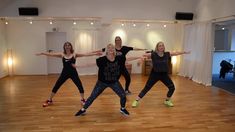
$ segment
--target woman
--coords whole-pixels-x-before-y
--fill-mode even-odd
[[[63,48],[64,52],[62,53],[57,53],[47,52],[36,54],[37,55],[43,55],[47,56],[54,57],[62,58],[63,65],[63,69],[61,74],[60,75],[60,76],[56,82],[48,99],[43,103],[43,107],[46,107],[53,104],[53,102],[52,100],[55,95],[61,86],[66,80],[70,78],[74,82],[78,89],[80,93],[81,99],[81,103],[83,104],[85,103],[84,92],[83,86],[81,81],[79,78],[76,68],[75,64],[76,60],[77,57],[90,56],[96,55],[100,55],[99,53],[95,53],[81,54],[74,53],[74,50],[71,43],[69,42],[65,42]]]
[[[108,44],[106,50],[106,55],[97,59],[96,62],[97,65],[99,69],[98,72],[98,80],[90,96],[85,103],[82,109],[79,110],[75,115],[75,116],[79,116],[83,115],[86,111],[86,110],[99,95],[108,87],[110,87],[120,98],[120,104],[121,106],[120,111],[123,115],[128,116],[129,114],[129,112],[125,109],[126,99],[125,91],[123,89],[119,81],[120,75],[121,75],[121,71],[124,69],[125,65],[124,57],[122,56],[116,56],[116,52],[115,48],[112,44]]]
[[[127,46],[122,46],[122,40],[120,36],[116,36],[115,39],[115,47],[117,55],[118,56],[123,56],[124,58],[124,64],[126,61],[126,56],[129,51],[134,50],[147,50],[145,49],[136,48]],[[123,75],[125,79],[126,83],[125,84],[125,93],[128,95],[132,93],[130,91],[129,88],[131,81],[130,74],[125,66],[121,73],[121,75]],[[96,52],[104,52],[105,50],[105,48],[101,49],[103,50],[93,51]],[[138,57],[139,58],[134,58],[136,59],[140,58]]]
[[[153,52],[147,54],[146,56],[149,57],[151,57],[152,61],[153,68],[152,69],[147,82],[146,82],[145,86],[141,92],[139,94],[136,100],[132,103],[132,107],[137,107],[139,103],[140,99],[142,99],[145,95],[153,86],[156,82],[160,80],[161,81],[166,85],[169,90],[168,91],[166,99],[164,102],[165,105],[169,107],[173,107],[174,105],[172,102],[171,98],[175,90],[175,87],[171,79],[168,75],[169,68],[168,67],[168,63],[170,59],[171,56],[175,56],[185,54],[191,53],[189,52],[165,52],[165,47],[163,42],[158,42],[156,46],[155,51],[151,51]]]

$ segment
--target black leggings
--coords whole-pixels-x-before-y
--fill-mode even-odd
[[[64,82],[68,79],[71,78],[69,79],[73,79],[72,80],[77,87],[80,93],[84,93],[84,91],[81,80],[80,79],[78,76],[77,72],[75,73],[70,74],[63,72],[62,72],[60,76],[56,82],[52,90],[53,93],[56,93]]]
[[[167,86],[169,90],[168,89],[167,97],[171,97],[173,94],[175,90],[175,87],[172,81],[168,75],[168,73],[161,73],[155,72],[152,70],[144,88],[140,93],[138,96],[141,98],[143,98],[147,92],[151,89],[156,82],[160,80],[161,81],[166,85],[164,86]]]
[[[122,70],[121,75],[125,76],[124,77],[126,82],[125,85],[125,91],[129,90],[129,86],[131,81],[130,75],[126,67]]]
[[[126,96],[124,91],[120,83],[121,82],[117,82],[110,84],[104,83],[100,81],[97,81],[97,82],[91,94],[88,98],[83,108],[87,109],[98,96],[108,87],[110,87],[120,98],[120,103],[121,107],[125,107],[126,101]]]

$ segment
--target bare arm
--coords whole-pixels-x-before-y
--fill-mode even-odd
[[[127,62],[139,59],[143,58],[141,57],[130,57],[126,59]]]
[[[144,58],[148,58],[148,60],[151,56],[151,52],[148,52],[143,55]]]
[[[92,53],[97,53],[102,52],[102,49],[94,51],[90,52]]]
[[[190,51],[186,51],[188,52],[184,51],[182,52],[170,52],[170,55],[173,56],[181,55],[186,54],[190,54]]]
[[[92,56],[96,56],[94,55],[99,56],[100,56],[104,53],[102,51],[100,52],[93,52],[82,54],[77,53],[76,52],[75,57],[81,57]]]
[[[43,55],[47,56],[54,57],[62,58],[63,54],[61,53],[55,53],[47,52],[44,52],[40,53],[35,54],[38,56]]]
[[[147,50],[147,49],[135,48],[132,49],[138,51],[143,50]]]
[[[75,68],[85,68],[89,67],[96,66],[96,63],[88,63],[90,64],[80,65],[79,66],[75,64],[73,64],[71,65]]]

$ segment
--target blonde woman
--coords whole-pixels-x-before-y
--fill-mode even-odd
[[[114,45],[110,44],[108,44],[105,51],[106,55],[97,59],[96,62],[97,65],[99,69],[98,72],[98,79],[94,88],[90,96],[85,103],[82,109],[81,109],[74,115],[76,116],[80,116],[85,114],[86,110],[99,95],[108,87],[110,87],[120,98],[120,104],[121,106],[120,111],[123,115],[128,116],[129,114],[125,107],[126,103],[126,96],[125,92],[122,87],[119,81],[120,75],[121,75],[121,71],[124,69],[125,65],[124,57],[122,56],[116,56],[116,51]]]
[[[191,53],[189,52],[165,52],[165,47],[163,42],[158,42],[156,46],[155,51],[152,51],[152,52],[145,55],[147,57],[151,57],[152,61],[153,68],[152,69],[147,82],[146,82],[145,86],[139,94],[135,101],[132,103],[132,107],[137,107],[139,103],[139,102],[145,95],[153,86],[156,83],[160,80],[162,82],[167,86],[168,90],[167,96],[165,101],[164,102],[165,105],[169,107],[173,107],[174,105],[171,99],[172,96],[175,90],[175,87],[173,82],[169,76],[168,73],[169,69],[168,67],[168,63],[170,59],[171,56],[175,56],[185,54]]]

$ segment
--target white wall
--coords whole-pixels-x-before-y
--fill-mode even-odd
[[[235,0],[196,0],[198,1],[197,6],[195,10],[197,20],[201,21],[210,20],[217,18],[224,17],[232,15],[235,15],[235,10],[234,6],[235,4]]]
[[[1,59],[0,66],[0,78],[1,78],[7,75],[8,74],[7,61],[7,48],[6,39],[5,24],[4,25],[3,21],[0,21],[0,61]]]
[[[52,17],[50,16],[65,17],[101,17],[104,23],[109,23],[113,18],[136,19],[146,19],[169,20],[174,20],[175,12],[194,12],[194,7],[197,1],[193,0],[16,0],[5,6],[2,6],[2,9],[0,9],[0,16],[18,16],[18,7],[39,7],[39,16],[47,16]]]
[[[67,17],[101,17],[101,23],[107,23],[112,24],[111,20],[115,18],[130,19],[142,19],[165,20],[174,20],[175,12],[195,12],[195,18],[200,21],[209,20],[220,17],[230,16],[235,14],[235,0],[197,0],[199,1],[191,0],[149,0],[145,1],[141,0],[118,0],[120,1],[112,0],[53,0],[15,0],[0,9],[0,16],[18,16],[18,8],[23,6],[27,7],[34,6],[39,8],[39,16],[44,17],[48,16]],[[15,66],[15,72],[18,74],[46,74],[46,58],[33,56],[31,57],[27,54],[33,54],[37,51],[45,51],[46,47],[45,40],[45,32],[51,31],[51,26],[43,22],[37,24],[33,24],[33,28],[23,22],[13,22],[13,25],[7,27],[7,37],[8,45],[16,49],[15,53],[19,59]],[[161,39],[166,42],[166,48],[170,50],[181,50],[182,30],[178,24],[176,31],[175,29],[173,33],[173,27],[166,31],[160,29],[158,26],[154,27],[154,32],[151,39],[147,41],[146,35],[150,32],[139,27],[135,30],[131,29],[126,29],[127,37],[124,41],[124,44],[136,47],[154,48],[153,44],[162,37]],[[99,32],[99,48],[104,47],[107,43],[112,41],[114,32],[117,28],[115,24],[107,27],[100,27]],[[74,33],[71,24],[67,23],[60,23],[59,26],[60,30],[66,32],[68,37],[68,41],[74,42]],[[135,67],[134,72],[140,72],[139,67]],[[26,59],[33,65],[27,65]],[[131,56],[135,52],[130,52],[129,56]],[[22,47],[24,48],[22,50],[18,49]],[[42,67],[38,67],[38,65],[42,65]],[[20,34],[20,37],[16,36]],[[175,41],[178,44],[174,44]]]
[[[14,58],[14,74],[17,75],[22,75],[43,74],[47,74],[47,58],[45,57],[40,56],[40,57],[34,55],[39,52],[44,52],[47,50],[46,39],[46,32],[52,32],[52,28],[56,27],[62,32],[66,32],[67,34],[67,40],[73,43],[74,45],[74,35],[73,31],[74,25],[73,27],[72,21],[62,21],[60,22],[58,21],[54,23],[56,24],[50,25],[48,21],[34,21],[32,25],[31,23],[30,25],[28,21],[18,20],[11,20],[13,21],[9,21],[9,23],[7,27],[7,39],[9,48],[11,48],[13,52]],[[61,51],[63,50],[61,46]]]
[[[81,29],[88,29],[89,27],[78,25],[74,26],[71,21],[56,21],[54,25],[50,25],[48,21],[36,21],[31,25],[28,21],[18,20],[11,20],[7,26],[7,40],[9,48],[13,49],[14,61],[14,75],[26,75],[43,74],[47,74],[47,58],[43,56],[35,56],[35,53],[46,51],[46,32],[51,32],[53,27],[58,27],[59,31],[67,33],[67,40],[74,44],[75,40],[75,34],[74,30]],[[180,50],[182,46],[180,42],[182,37],[179,33],[182,29],[181,30],[182,24],[167,24],[166,28],[163,27],[163,23],[157,23],[151,24],[149,28],[146,27],[146,23],[140,23],[135,27],[127,23],[125,27],[121,27],[119,23],[115,23],[107,27],[101,27],[98,23],[98,25],[94,27],[89,28],[98,31],[98,48],[104,48],[109,42],[114,43],[114,37],[117,35],[121,35],[116,31],[122,31],[127,35],[122,36],[123,40],[123,45],[134,46],[132,47],[141,48],[154,49],[155,45],[159,40],[165,42],[167,50],[172,51]],[[131,63],[133,63],[133,73],[141,73],[141,67],[137,66],[137,62],[135,61]],[[145,52],[137,51],[131,51],[127,56],[140,56]],[[85,69],[79,69],[78,72],[79,72]],[[78,61],[79,64],[79,58]]]

